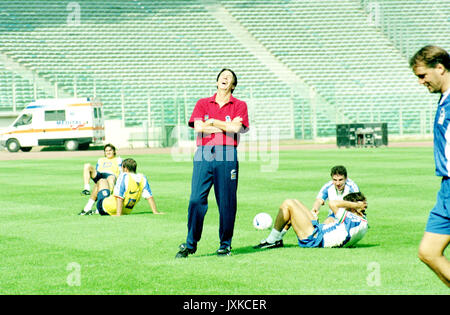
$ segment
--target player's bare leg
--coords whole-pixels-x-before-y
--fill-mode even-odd
[[[109,186],[110,191],[112,192],[115,184],[116,178],[114,175],[111,175],[107,177],[107,181]]]
[[[284,234],[290,229],[291,225],[290,219],[286,224],[283,231],[284,233]],[[310,211],[312,215],[314,220],[318,220],[318,211],[314,211],[312,210]],[[336,220],[332,219],[334,218],[328,217],[329,218],[325,219],[324,224],[331,223],[332,223]]]
[[[311,222],[314,219],[312,213],[302,203],[297,200],[291,199],[287,199],[280,206],[275,222],[274,226],[268,237],[260,242],[261,243],[253,247],[258,249],[279,247],[283,246],[282,239],[288,228],[292,225],[298,236],[302,234],[302,238],[305,238],[313,232],[314,228]]]
[[[425,232],[419,247],[419,251],[418,255],[421,261],[425,263],[431,270],[433,270],[443,283],[450,287],[450,262],[443,254],[445,250],[450,242],[450,235],[432,233],[430,232]]]
[[[97,193],[102,190],[107,189],[109,189],[110,186],[108,181],[105,179],[103,178],[98,181],[96,186],[98,191],[97,192]]]
[[[279,214],[282,213],[280,216],[280,225],[282,222],[282,217],[286,223],[290,221],[291,224],[298,237],[301,239],[308,237],[315,230],[311,222],[314,218],[310,210],[304,205],[300,201],[293,199],[289,199],[284,201],[280,208]],[[275,222],[275,229],[277,226]]]
[[[80,215],[90,215],[95,213],[97,211],[93,211],[92,209],[97,199],[99,189],[98,188],[98,182],[94,187],[88,200],[84,208],[79,214]]]
[[[290,229],[291,225],[290,221],[286,223],[284,227],[283,232],[285,233]]]
[[[90,187],[89,183],[91,178],[95,178],[97,174],[96,170],[95,169],[91,164],[87,163],[85,163],[83,169],[83,173],[84,189],[82,192],[82,194],[86,195],[90,195]]]

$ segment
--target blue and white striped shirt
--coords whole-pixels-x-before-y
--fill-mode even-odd
[[[434,124],[434,154],[436,169],[436,176],[449,177],[450,171],[450,127],[449,129],[450,121],[450,97],[448,97],[450,93],[450,89],[442,95],[437,108]]]
[[[368,229],[368,223],[366,218],[362,218],[355,214],[342,208],[341,208],[336,215],[338,221],[330,224],[321,225],[323,234],[323,247],[351,247],[364,237]]]

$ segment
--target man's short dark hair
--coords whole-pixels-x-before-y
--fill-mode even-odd
[[[134,173],[136,173],[137,168],[137,164],[135,160],[131,158],[126,158],[128,159],[123,160],[122,165],[122,167],[127,168],[129,172]]]
[[[216,81],[217,82],[220,76],[224,71],[228,71],[232,73],[233,77],[233,83],[234,87],[236,87],[238,82],[236,74],[231,69],[225,68],[221,70],[217,76]],[[232,88],[231,93],[233,93],[234,89],[233,90]]]
[[[427,45],[422,48],[418,51],[410,58],[409,63],[411,68],[414,68],[419,65],[423,65],[429,68],[435,68],[438,64],[442,64],[447,70],[450,70],[450,56],[447,51],[440,47],[432,45]]]
[[[334,166],[331,170],[331,177],[335,175],[343,175],[346,179],[347,177],[347,171],[345,167],[341,165],[336,165],[338,166]]]
[[[109,143],[105,145],[103,150],[105,151],[107,147],[108,149],[108,147],[111,148],[113,151],[115,157],[116,154],[116,150],[115,146]]]
[[[350,193],[343,197],[343,200],[352,202],[365,201],[366,199],[366,198],[363,193],[359,192],[352,192],[354,193]]]

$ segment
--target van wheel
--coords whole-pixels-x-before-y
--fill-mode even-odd
[[[6,146],[9,152],[16,152],[20,149],[20,145],[18,141],[19,140],[13,139],[9,139],[6,144]]]
[[[88,150],[89,148],[89,143],[81,143],[80,145],[79,143],[78,149],[81,150]]]
[[[24,152],[30,152],[32,149],[32,147],[21,147],[20,150]]]
[[[79,145],[78,141],[74,140],[67,140],[64,145],[66,151],[73,151],[77,150]]]

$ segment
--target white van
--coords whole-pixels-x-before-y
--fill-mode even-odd
[[[85,150],[88,149],[90,144],[102,144],[105,138],[103,113],[102,112],[102,103],[97,100],[92,100],[88,98],[66,98],[64,99],[42,99],[32,102],[21,112],[16,120],[7,128],[0,130],[0,145],[4,146],[11,152],[17,152],[19,149],[25,152],[30,151],[33,146],[53,146],[64,145],[65,149],[71,151],[79,149]]]

